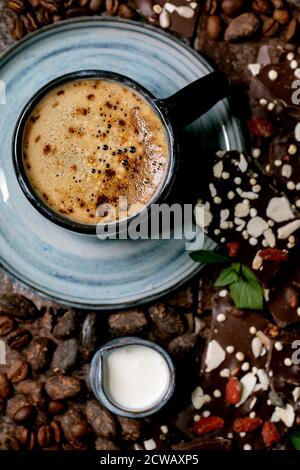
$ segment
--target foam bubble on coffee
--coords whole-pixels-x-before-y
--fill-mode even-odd
[[[23,141],[23,158],[28,179],[39,198],[54,211],[74,221],[87,224],[105,221],[106,214],[99,215],[96,210],[100,204],[109,204],[116,208],[116,219],[124,218],[128,214],[119,209],[119,197],[127,198],[128,208],[145,206],[151,201],[165,180],[169,161],[169,142],[165,126],[155,109],[136,91],[118,82],[99,79],[83,79],[71,81],[54,89],[41,99],[30,115],[25,129]]]

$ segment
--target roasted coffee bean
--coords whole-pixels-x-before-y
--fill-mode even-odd
[[[22,38],[25,35],[26,31],[23,23],[21,19],[19,18],[14,18],[10,29],[10,33],[12,37],[16,40],[18,40]],[[1,308],[0,310],[1,312]]]
[[[64,3],[65,8],[68,9],[75,7],[77,4],[77,0],[65,0]]]
[[[38,29],[39,25],[39,24],[35,15],[34,12],[29,12],[22,16],[22,20],[27,30],[27,31],[32,32]]]
[[[40,0],[27,0],[27,1],[32,7],[34,9],[38,8],[40,4]]]
[[[88,10],[86,8],[82,7],[76,7],[78,8],[74,8],[67,10],[66,14],[66,18],[71,18],[76,17],[85,16],[88,14]]]
[[[77,358],[78,352],[78,345],[77,340],[74,338],[65,341],[58,345],[54,353],[52,362],[51,367],[54,372],[59,372],[66,373],[71,371],[75,366]]]
[[[16,384],[24,380],[28,377],[30,368],[28,363],[26,361],[20,360],[16,360],[9,368],[7,374],[10,381],[14,384]]]
[[[62,432],[61,425],[58,421],[54,420],[50,422],[50,426],[52,430],[53,434],[53,438],[55,443],[58,444],[61,442],[62,438]]]
[[[164,304],[160,303],[149,308],[149,313],[153,323],[155,327],[154,331],[154,335],[162,342],[170,342],[173,338],[183,334],[184,330],[184,324],[181,316],[177,313],[171,308],[166,308]]]
[[[186,334],[179,336],[171,341],[168,346],[168,350],[171,355],[175,358],[180,360],[181,359],[185,358],[185,356],[194,350],[197,344],[197,340],[198,336],[196,334],[192,333],[186,333]]]
[[[296,19],[297,18],[292,18],[292,19],[289,23],[286,32],[286,39],[289,43],[289,41],[294,41],[296,38],[298,34],[299,28],[299,24]]]
[[[18,435],[18,437],[20,444],[28,450],[33,450],[36,446],[36,436],[33,430],[23,427],[19,430]]]
[[[205,5],[205,12],[210,15],[214,15],[215,14],[217,10],[218,4],[217,0],[206,0]]]
[[[95,442],[95,449],[98,450],[120,450],[120,448],[112,441],[105,438],[98,437]]]
[[[18,329],[10,333],[7,337],[7,344],[13,349],[18,349],[22,348],[26,346],[30,343],[32,337],[30,332],[29,331],[24,329],[18,328]]]
[[[25,10],[25,5],[23,0],[7,0],[6,3],[7,8],[17,13],[23,13]]]
[[[38,430],[37,436],[37,440],[40,447],[47,448],[51,446],[53,435],[51,427],[48,425],[43,425],[45,426],[41,426]]]
[[[122,4],[119,6],[118,13],[121,18],[130,19],[134,19],[136,15],[136,11],[131,7],[130,6],[125,4]]]
[[[81,7],[85,7],[89,4],[89,0],[78,0],[78,5]]]
[[[225,31],[224,37],[225,41],[229,42],[238,40],[243,39],[254,36],[258,30],[260,25],[260,21],[253,13],[247,12],[249,13],[244,13],[232,20],[232,21],[229,25]]]
[[[46,391],[50,398],[55,401],[58,400],[63,400],[69,398],[78,394],[82,389],[82,385],[80,380],[74,377],[60,375],[56,375],[47,379],[45,385]]]
[[[117,431],[115,419],[111,413],[99,404],[93,401],[89,401],[86,406],[86,414],[88,422],[97,436],[110,438],[115,436]]]
[[[40,408],[44,406],[45,402],[44,383],[29,379],[30,380],[25,380],[16,385],[16,390],[26,396],[31,404]]]
[[[0,314],[11,315],[17,318],[24,319],[36,319],[38,312],[34,304],[28,299],[21,295],[17,294],[6,293],[0,295]]]
[[[141,429],[142,427],[141,422],[135,419],[130,419],[123,417],[118,417],[118,419],[121,429],[122,438],[126,441],[132,441],[134,442],[139,440],[141,436]]]
[[[105,0],[90,0],[89,9],[93,12],[95,13],[100,11],[103,10],[105,4]]]
[[[281,11],[280,9],[274,11],[273,16],[274,20],[275,20],[279,23],[283,25],[287,24],[289,21],[290,16],[288,11],[282,9]]]
[[[30,405],[26,405],[17,410],[13,417],[13,419],[16,423],[21,424],[30,421],[34,418],[35,414],[35,409],[34,407]]]
[[[46,11],[52,14],[54,14],[58,13],[59,9],[59,3],[55,0],[40,0],[40,4],[43,8]]]
[[[214,15],[208,17],[206,26],[208,35],[210,39],[215,40],[216,40],[220,39],[222,32],[222,19],[218,16]]]
[[[110,332],[115,336],[126,335],[134,335],[142,332],[147,326],[147,319],[143,311],[137,309],[135,310],[130,310],[130,311],[111,314],[108,318],[108,324]]]
[[[56,338],[61,339],[66,339],[72,336],[76,333],[77,327],[77,319],[76,321],[77,313],[72,310],[68,310],[63,316],[59,318],[55,327],[54,328],[53,333]]]
[[[34,371],[39,372],[45,370],[49,365],[51,361],[54,348],[54,342],[48,338],[44,337],[40,337],[33,340],[26,354],[27,361],[28,361]]]
[[[80,338],[81,352],[85,360],[88,360],[90,357],[96,350],[98,342],[97,333],[97,315],[94,313],[89,313],[85,318],[82,325],[81,335]]]
[[[271,1],[267,0],[254,0],[252,3],[252,9],[257,13],[264,15],[270,15],[273,9],[273,5],[272,5]]]
[[[53,415],[60,414],[64,412],[66,407],[65,403],[58,401],[50,401],[48,405],[48,412]]]
[[[64,18],[63,16],[59,15],[53,15],[53,18],[52,19],[53,23],[56,23],[63,20]]]
[[[64,434],[67,440],[71,443],[75,441],[79,441],[87,436],[90,432],[90,428],[82,415],[78,412],[74,410],[70,410],[61,417],[61,423]]]
[[[286,5],[285,0],[272,0],[272,3],[275,9],[284,9],[282,8],[286,7]]]
[[[278,32],[279,26],[277,22],[272,18],[268,18],[264,21],[262,31],[264,36],[267,37],[272,37]]]
[[[0,450],[11,450],[15,451],[16,450],[20,450],[20,446],[16,438],[12,436],[6,435],[5,435],[1,437],[0,444]]]
[[[3,372],[0,372],[0,398],[5,399],[9,398],[12,394],[13,393],[12,386],[8,379],[7,375]]]
[[[14,322],[13,318],[10,317],[5,315],[1,315],[0,318],[0,336],[5,336],[12,332],[15,326],[15,322]]]
[[[17,411],[21,408],[30,404],[25,396],[17,393],[11,398],[7,401],[6,413],[9,418],[13,419],[13,417]]]
[[[232,18],[232,17],[236,17],[241,11],[244,5],[244,0],[223,0],[221,6],[223,13],[224,11],[225,16]]]
[[[106,11],[110,14],[112,15],[116,14],[117,11],[119,7],[119,0],[106,0],[105,3],[106,7]]]

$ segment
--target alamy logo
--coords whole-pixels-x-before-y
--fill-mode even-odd
[[[0,105],[2,105],[6,104],[6,85],[4,81],[0,80]]]

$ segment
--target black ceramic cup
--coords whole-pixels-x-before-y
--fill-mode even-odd
[[[84,70],[73,72],[59,77],[44,85],[26,104],[19,117],[14,131],[12,147],[13,162],[17,179],[25,196],[38,211],[52,222],[66,229],[85,234],[96,234],[98,224],[84,224],[73,221],[49,208],[36,194],[27,176],[24,165],[23,152],[23,136],[27,121],[31,113],[40,100],[54,88],[71,81],[87,79],[101,79],[121,83],[134,90],[148,102],[159,116],[168,136],[169,152],[169,163],[165,178],[153,197],[143,209],[143,214],[148,214],[148,210],[151,205],[161,203],[165,201],[175,181],[179,160],[178,131],[186,126],[205,113],[228,94],[229,88],[229,82],[227,77],[223,72],[215,71],[193,82],[166,99],[157,99],[146,89],[138,83],[131,79],[122,75],[108,71],[96,70]],[[139,215],[135,214],[126,220],[117,221],[109,224],[109,233],[117,233],[127,229],[128,224]]]

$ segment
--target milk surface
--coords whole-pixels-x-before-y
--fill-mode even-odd
[[[128,345],[111,351],[105,355],[104,362],[104,389],[109,399],[118,406],[123,409],[135,411],[142,411],[150,408],[162,399],[165,395],[168,389],[170,381],[170,371],[167,362],[161,354],[152,348],[140,345]]]

